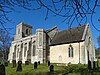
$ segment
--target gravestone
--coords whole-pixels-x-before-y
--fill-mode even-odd
[[[23,62],[19,61],[18,62],[17,70],[15,70],[21,72],[22,70],[22,63]]]
[[[48,66],[50,66],[50,61],[48,61]]]
[[[7,66],[8,66],[8,61],[4,62],[4,65]]]
[[[22,61],[18,61],[18,64],[22,64]]]
[[[96,62],[94,60],[93,62],[93,68],[95,71],[96,65],[95,66]]]
[[[5,72],[5,66],[2,64],[0,64],[0,75],[6,75]]]
[[[37,69],[37,65],[38,66],[36,61],[35,63],[34,61],[34,69]]]
[[[88,60],[88,69],[91,70],[91,62],[92,61]]]
[[[54,72],[54,66],[52,65],[50,65],[50,72]]]
[[[38,61],[38,64],[40,64],[40,61]]]
[[[13,69],[14,68],[16,67],[16,60],[12,60]]]
[[[29,61],[25,61],[25,65],[29,65]]]

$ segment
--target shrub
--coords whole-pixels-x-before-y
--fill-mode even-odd
[[[29,65],[29,61],[25,61],[25,65]]]
[[[87,69],[87,66],[82,64],[68,64],[68,66],[66,66],[64,74],[72,73],[73,72],[83,72],[83,70]]]
[[[50,65],[50,72],[54,72],[54,66],[52,65]]]
[[[0,66],[0,75],[5,75],[5,67],[2,63]]]
[[[48,61],[48,66],[50,66],[50,61]]]
[[[35,63],[34,61],[34,69],[37,69],[37,65],[38,66],[36,61]]]
[[[18,62],[17,70],[15,70],[21,72],[22,70],[22,63],[23,62],[19,61]]]
[[[13,60],[12,62],[13,68],[16,67],[16,60]]]

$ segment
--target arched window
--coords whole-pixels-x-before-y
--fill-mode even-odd
[[[68,51],[69,57],[73,57],[73,49],[72,45],[69,45]]]
[[[28,34],[28,29],[26,29],[26,34]]]
[[[18,29],[18,34],[20,34],[20,29]]]
[[[42,46],[42,33],[39,33],[39,46]]]

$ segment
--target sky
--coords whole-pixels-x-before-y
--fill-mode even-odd
[[[23,22],[32,26],[33,28],[33,34],[34,34],[36,29],[41,28],[45,29],[45,30],[53,28],[55,26],[57,26],[59,30],[63,30],[68,29],[68,24],[67,26],[66,22],[62,22],[62,18],[58,16],[49,15],[47,20],[45,20],[45,12],[46,10],[45,9],[36,11],[32,11],[26,10],[22,8],[17,8],[15,9],[16,11],[9,13],[8,18],[9,16],[9,19],[13,20],[10,22],[5,23],[4,26],[7,28],[12,28],[7,30],[9,31],[9,32],[12,37],[15,35],[16,25],[17,25],[21,22]],[[93,39],[95,47],[98,47],[97,37],[100,35],[100,32],[95,29],[91,24],[91,22],[88,22],[91,28]],[[100,13],[99,15],[100,11],[100,10],[96,9],[97,13],[96,11],[96,15],[93,16],[93,21],[95,26],[99,29],[100,29],[100,21],[97,20],[100,19]],[[76,27],[78,25],[74,24],[73,23],[72,27]]]

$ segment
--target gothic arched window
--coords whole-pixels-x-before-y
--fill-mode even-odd
[[[73,49],[72,45],[69,45],[68,51],[69,57],[73,57]]]
[[[26,34],[28,34],[28,29],[26,29]]]

